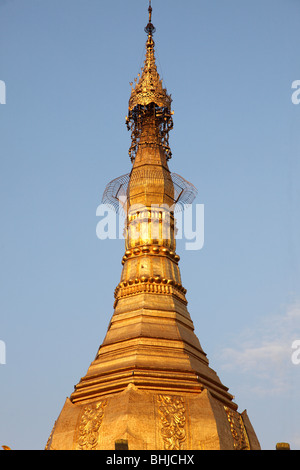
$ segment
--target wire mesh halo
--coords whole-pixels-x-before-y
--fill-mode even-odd
[[[112,205],[117,213],[121,211],[125,214],[127,209],[128,187],[130,179],[130,173],[118,177],[111,181],[106,187],[103,194],[102,201],[103,204],[108,204]],[[174,212],[179,212],[184,209],[184,206],[192,204],[197,195],[198,191],[193,184],[189,182],[179,175],[175,173],[170,173],[174,188]],[[153,178],[155,177],[153,173]]]

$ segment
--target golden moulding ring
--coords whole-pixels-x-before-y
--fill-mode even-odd
[[[115,305],[119,298],[133,295],[143,293],[166,294],[174,294],[178,296],[181,301],[187,304],[186,300],[185,295],[187,291],[181,284],[173,280],[174,279],[161,278],[161,276],[142,276],[138,278],[121,281],[115,289],[114,296],[116,300]]]
[[[174,260],[177,264],[179,262],[180,258],[180,256],[173,251],[170,251],[168,248],[164,247],[160,247],[155,245],[153,246],[148,246],[138,247],[127,250],[126,250],[125,254],[122,259],[122,264],[131,257],[145,255],[143,254],[163,255],[167,256]]]

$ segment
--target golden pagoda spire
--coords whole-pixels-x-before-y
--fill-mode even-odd
[[[154,28],[151,22],[152,8],[150,4],[149,9],[149,22],[144,30],[148,33],[146,57],[142,75],[131,94],[127,122],[132,131],[132,166],[126,189],[127,196],[125,230],[125,252],[121,262],[123,266],[120,281],[115,290],[114,312],[105,338],[85,377],[77,385],[71,396],[72,403],[82,403],[89,399],[119,392],[132,383],[144,390],[157,393],[173,389],[197,395],[203,388],[202,377],[207,387],[231,409],[237,409],[227,388],[222,385],[214,371],[209,367],[207,358],[194,332],[193,324],[187,309],[186,290],[182,284],[179,263],[180,258],[176,251],[174,206],[176,198],[175,180],[168,167],[170,151],[167,141],[168,132],[172,126],[171,100],[163,88],[155,65],[153,36]]]
[[[259,444],[246,413],[239,414],[232,396],[211,367],[195,333],[192,320],[187,308],[186,290],[182,285],[179,263],[180,258],[176,252],[174,206],[180,201],[192,202],[196,193],[195,188],[178,175],[170,172],[168,162],[171,154],[168,142],[168,133],[172,126],[171,98],[163,87],[155,64],[151,0],[149,6],[149,21],[145,29],[148,35],[146,46],[146,58],[141,77],[132,90],[126,122],[131,131],[132,144],[129,151],[133,165],[129,174],[117,178],[107,185],[102,202],[120,202],[120,194],[126,194],[125,213],[125,251],[122,261],[121,278],[115,289],[113,311],[105,337],[87,371],[65,403],[46,445],[47,449],[113,450],[122,448],[132,450],[259,449]]]

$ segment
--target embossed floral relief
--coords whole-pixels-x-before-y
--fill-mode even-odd
[[[186,411],[184,398],[179,396],[165,395],[157,395],[158,409],[160,416],[160,431],[164,444],[164,450],[183,450],[183,445],[186,439]]]
[[[102,422],[104,414],[104,410],[107,403],[106,401],[102,401],[96,404],[92,404],[85,406],[83,412],[81,416],[78,430],[79,434],[77,445],[77,450],[95,450],[97,446],[98,442],[99,432]]]
[[[240,414],[225,406],[224,406],[227,416],[228,421],[230,426],[231,433],[233,437],[234,441],[234,448],[237,450],[250,450],[250,446],[246,430],[244,425],[243,420]]]

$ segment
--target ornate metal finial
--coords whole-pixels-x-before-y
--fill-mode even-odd
[[[155,29],[151,22],[152,14],[151,0],[149,0],[149,22],[145,30],[148,34],[148,39],[146,45],[146,56],[142,72],[130,85],[132,89],[126,120],[127,127],[131,132],[131,146],[129,150],[129,155],[133,164],[136,156],[141,134],[143,127],[147,127],[150,121],[155,122],[155,126],[157,126],[160,143],[164,150],[167,161],[171,158],[172,154],[169,145],[169,132],[173,127],[171,104],[172,100],[166,89],[162,85],[162,81],[157,71],[154,53],[154,42],[152,36]],[[108,184],[103,194],[102,203],[112,205],[117,212],[120,211],[127,215],[129,198],[128,200],[129,183],[132,177],[131,172],[114,179]],[[172,196],[174,204],[174,213],[183,210],[185,205],[192,203],[197,194],[197,190],[194,186],[179,175],[175,173],[170,173],[172,181],[173,192]],[[147,177],[147,182],[151,185],[157,183],[157,173],[152,170]]]
[[[151,0],[149,0],[149,6],[148,10],[149,14],[149,21],[146,27],[145,28],[145,32],[152,36],[152,34],[154,34],[156,30],[156,29],[152,23],[152,11]]]
[[[150,0],[148,9],[149,15],[149,21],[145,29],[148,35],[146,46],[146,56],[142,70],[142,75],[139,74],[137,79],[130,83],[132,89],[128,109],[128,115],[126,118],[127,129],[132,131],[132,143],[129,151],[129,155],[132,161],[134,161],[138,146],[142,126],[151,107],[153,107],[163,146],[165,150],[167,159],[171,158],[171,152],[168,141],[169,133],[173,126],[171,106],[172,99],[163,86],[162,81],[157,70],[154,51],[154,41],[152,36],[155,31],[155,28],[152,23],[152,8]]]

